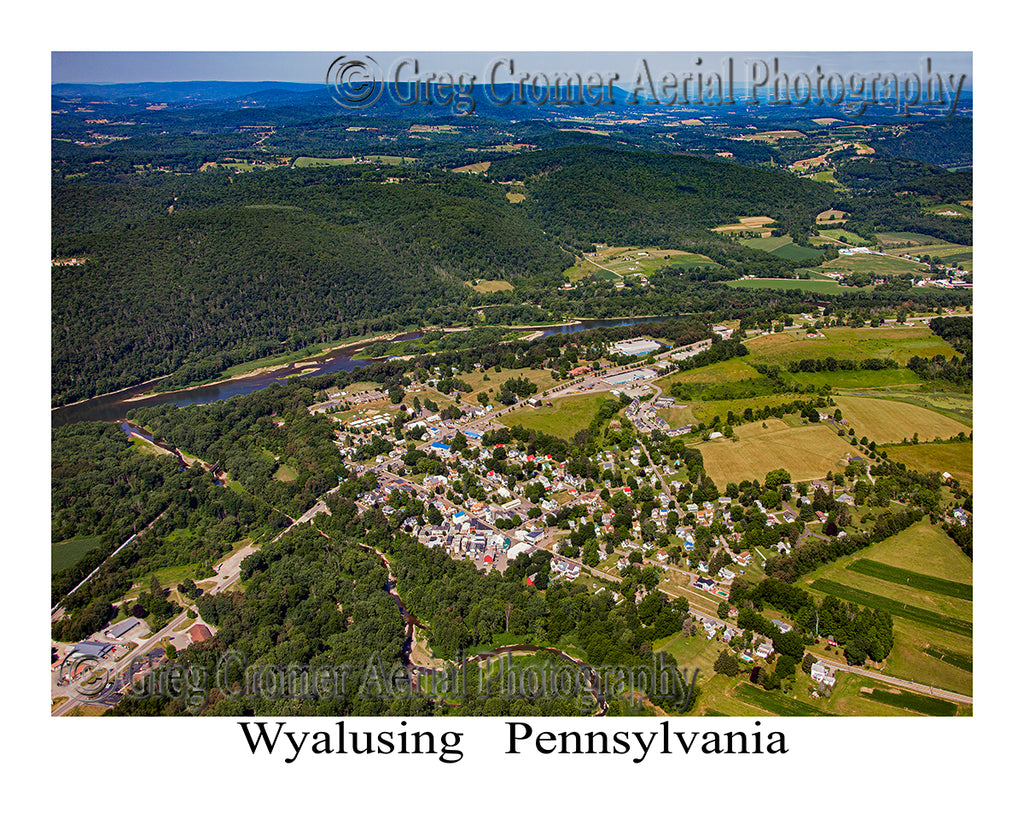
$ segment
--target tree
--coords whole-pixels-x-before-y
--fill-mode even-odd
[[[730,610],[730,604],[726,601],[720,602],[718,607],[717,612],[719,618],[723,619],[727,618]]]
[[[801,668],[805,674],[810,674],[812,666],[815,662],[815,658],[809,653],[805,653],[801,663]]]
[[[733,677],[739,674],[740,670],[739,664],[734,654],[728,649],[723,649],[718,656],[713,666],[715,671],[730,677]]]
[[[796,662],[793,657],[787,654],[783,654],[779,656],[776,666],[776,675],[781,678],[789,677],[795,675]]]

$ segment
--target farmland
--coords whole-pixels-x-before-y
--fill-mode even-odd
[[[763,363],[784,365],[790,361],[808,358],[824,358],[830,356],[838,359],[891,358],[904,365],[913,356],[929,357],[940,354],[950,357],[957,355],[956,351],[943,340],[924,327],[864,328],[832,327],[823,331],[824,335],[808,337],[797,332],[776,333],[747,340],[745,344],[750,352],[750,364]]]
[[[741,245],[771,253],[782,258],[806,261],[813,259],[820,259],[821,251],[796,245],[790,236],[755,238],[741,240]]]
[[[851,446],[826,426],[816,425],[793,427],[778,419],[769,419],[763,428],[761,423],[746,424],[735,428],[736,441],[731,441],[723,438],[698,445],[703,457],[707,473],[721,486],[730,481],[762,480],[769,471],[780,468],[788,470],[795,481],[818,477],[837,468],[851,452]]]
[[[927,266],[907,259],[872,253],[861,253],[857,254],[842,255],[836,259],[824,262],[817,270],[824,273],[829,272],[833,273],[852,274],[861,273],[878,276],[890,276],[902,274],[921,274],[927,270]]]
[[[810,592],[822,595],[831,594],[841,599],[889,611],[894,619],[894,646],[882,669],[887,674],[969,693],[972,687],[971,663],[973,604],[964,596],[972,595],[972,563],[939,527],[923,521],[854,555],[842,558],[809,574],[801,581]],[[956,591],[953,596],[942,591]]]
[[[899,402],[875,398],[847,396],[839,396],[835,400],[848,424],[855,429],[858,437],[865,436],[879,443],[893,443],[918,436],[919,440],[930,441],[936,438],[945,439],[962,432],[966,434],[972,432],[970,427],[931,410]]]
[[[950,472],[968,492],[973,490],[973,442],[968,442],[928,443],[893,447],[887,451],[891,459],[905,464],[909,467],[921,472]]]
[[[872,285],[861,287],[844,287],[830,279],[801,279],[779,278],[752,278],[725,282],[730,287],[744,289],[764,289],[799,290],[809,293],[817,293],[834,295],[846,292],[869,292],[874,289]]]

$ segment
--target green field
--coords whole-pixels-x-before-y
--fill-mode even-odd
[[[779,693],[766,691],[747,683],[741,683],[733,689],[733,694],[737,699],[781,716],[821,716],[828,713],[809,704]]]
[[[861,590],[828,579],[820,578],[809,583],[812,589],[826,595],[831,595],[844,600],[890,613],[894,617],[900,617],[942,630],[970,637],[974,628],[970,622],[942,615],[936,612],[907,604],[894,599]]]
[[[933,716],[955,716],[959,707],[954,703],[907,691],[892,692],[874,689],[869,693],[863,693],[862,697],[898,707]]]
[[[969,656],[945,649],[929,646],[923,649],[924,653],[941,660],[963,670],[970,672],[973,670],[973,659]]]
[[[851,231],[840,228],[835,228],[827,229],[819,228],[818,233],[823,236],[840,241],[844,241],[848,244],[856,246],[869,246],[873,244],[872,241],[856,234]]]
[[[847,567],[851,571],[929,592],[933,592],[965,600],[973,600],[973,585],[960,583],[933,576],[894,567],[868,559],[857,559]]]
[[[829,327],[822,331],[823,335],[808,337],[804,331],[789,331],[754,337],[744,342],[750,353],[749,362],[752,366],[759,363],[784,365],[793,360],[833,357],[838,359],[891,358],[904,365],[913,356],[930,357],[940,354],[950,357],[958,355],[950,345],[925,327],[891,327],[871,328]]]
[[[783,258],[800,261],[807,261],[821,258],[822,252],[814,249],[802,247],[794,243],[791,237],[787,236],[780,237],[752,238],[740,240],[740,243],[747,247],[764,251]]]
[[[885,232],[876,234],[876,240],[882,245],[902,244],[909,243],[916,245],[922,245],[935,243],[937,241],[935,237],[924,234],[909,232]],[[909,248],[908,251],[916,254],[918,248]]]
[[[553,399],[551,407],[527,408],[517,410],[501,417],[500,422],[511,428],[517,424],[565,439],[570,441],[577,431],[587,428],[596,415],[599,405],[609,398],[600,394],[590,394],[557,399]]]
[[[848,274],[864,273],[873,276],[883,277],[904,274],[920,274],[926,272],[928,268],[925,264],[902,258],[884,255],[861,253],[863,254],[842,255],[835,259],[824,262],[816,269],[820,272],[830,272]]]
[[[356,159],[349,157],[339,157],[331,158],[309,157],[302,156],[295,159],[293,165],[297,168],[304,168],[327,167],[335,165],[348,165],[355,164]],[[389,165],[399,165],[409,162],[415,162],[417,158],[386,155],[369,155],[357,158],[371,163]]]
[[[801,290],[808,293],[836,294],[845,293],[861,293],[873,291],[873,284],[862,287],[842,287],[835,281],[828,279],[794,279],[772,278],[754,278],[728,281],[724,283],[730,287],[744,289],[758,289]]]
[[[55,574],[59,571],[73,567],[90,551],[101,546],[101,541],[99,536],[90,536],[70,539],[65,541],[51,544],[51,574]]]
[[[920,379],[913,371],[906,369],[886,370],[837,370],[833,372],[799,373],[787,373],[786,377],[801,384],[819,386],[829,385],[837,389],[868,389],[892,386],[900,386],[920,383]]]
[[[684,372],[671,374],[653,382],[667,392],[673,383],[705,384],[741,381],[758,377],[759,373],[741,359],[735,358],[716,363]]]
[[[949,443],[929,443],[913,445],[901,445],[892,447],[887,450],[888,457],[920,472],[950,472],[968,492],[973,490],[973,441]]]
[[[645,275],[667,266],[681,266],[687,268],[720,267],[717,263],[703,255],[679,250],[655,248],[611,247],[599,251],[592,256],[578,260],[575,266],[565,273],[572,282],[590,275],[602,280],[619,281],[623,276]]]
[[[927,255],[948,264],[958,264],[968,271],[973,271],[973,247],[954,244],[933,244],[914,248],[912,252],[916,255]]]

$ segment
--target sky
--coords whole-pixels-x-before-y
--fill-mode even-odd
[[[945,74],[966,74],[965,88],[972,87],[972,52],[914,51],[807,52],[791,51],[682,51],[676,52],[514,51],[365,51],[239,52],[191,51],[173,52],[51,51],[51,83],[122,83],[203,80],[323,83],[332,61],[343,55],[372,56],[389,75],[392,67],[403,58],[418,58],[421,71],[469,72],[479,77],[487,75],[489,64],[500,58],[513,58],[517,72],[569,71],[583,73],[619,74],[625,85],[634,79],[640,59],[645,57],[652,72],[681,72],[720,69],[725,58],[732,56],[737,83],[750,74],[750,60],[763,60],[770,65],[777,56],[780,72],[814,71],[818,65],[824,74],[834,70],[847,77],[851,72],[922,72],[922,60],[931,58],[933,70]]]

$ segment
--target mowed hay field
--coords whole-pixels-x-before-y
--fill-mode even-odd
[[[858,439],[865,436],[879,444],[901,442],[905,438],[912,441],[915,432],[921,442],[928,442],[938,438],[945,439],[961,433],[970,434],[971,427],[928,409],[897,401],[875,398],[848,396],[835,397],[836,405],[843,411],[843,419],[853,428]]]
[[[579,430],[587,428],[595,416],[599,407],[608,397],[602,394],[591,394],[551,400],[552,406],[519,409],[500,418],[500,422],[509,427],[519,425],[568,440]]]
[[[840,462],[855,452],[849,443],[838,436],[828,426],[817,424],[793,427],[778,419],[769,419],[762,424],[757,422],[735,427],[736,440],[718,439],[699,444],[707,474],[721,487],[731,481],[762,480],[769,471],[781,468],[786,469],[795,481],[819,478],[841,466]]]
[[[750,353],[750,363],[774,363],[782,365],[794,360],[833,357],[839,359],[892,358],[904,366],[912,356],[930,357],[941,354],[949,358],[959,355],[949,344],[924,327],[853,328],[831,327],[822,331],[823,335],[807,336],[805,331],[789,331],[761,336],[743,341]]]
[[[972,600],[919,587],[962,584],[972,586],[973,564],[939,527],[923,521],[896,535],[855,554],[844,557],[807,575],[800,583],[819,596],[829,593],[841,598],[868,595],[892,609],[895,640],[893,649],[880,670],[887,674],[963,693],[972,692],[973,647],[971,634],[948,624],[957,622],[973,623],[973,605]],[[869,561],[890,579],[884,579],[857,570],[859,561]],[[829,585],[817,590],[813,584],[819,580],[840,584],[844,591]],[[921,612],[934,615],[935,623],[920,622]],[[901,616],[902,607],[908,607],[907,616]]]
[[[922,472],[950,472],[968,492],[973,492],[973,441],[949,443],[930,443],[892,447],[887,452],[890,459],[903,463],[912,469]]]

